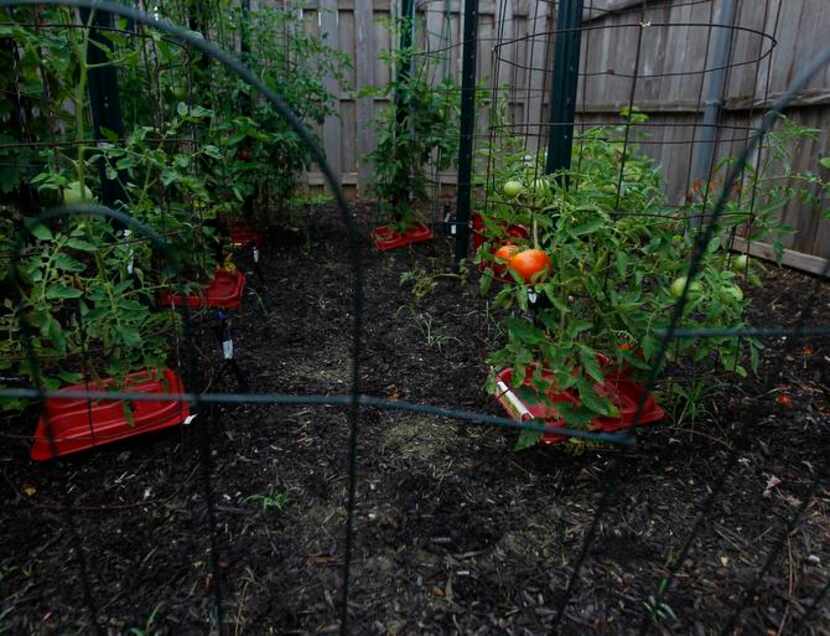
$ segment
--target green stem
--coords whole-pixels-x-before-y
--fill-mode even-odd
[[[76,141],[78,142],[76,172],[80,188],[81,199],[86,201],[85,172],[85,158],[86,148],[83,142],[85,138],[85,116],[86,89],[88,78],[88,66],[86,56],[90,34],[89,27],[94,16],[95,12],[90,13],[89,23],[83,32],[84,34],[81,44],[76,47],[76,52],[78,59],[80,70],[79,82],[76,88],[75,99],[76,133]]]

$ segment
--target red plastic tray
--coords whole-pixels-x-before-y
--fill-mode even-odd
[[[415,243],[426,241],[433,238],[433,231],[424,224],[417,224],[403,233],[398,232],[388,226],[380,226],[374,229],[371,234],[372,239],[375,246],[379,251],[384,251],[406,246]]]
[[[478,213],[472,214],[472,223],[473,245],[475,251],[488,240],[484,233],[485,227],[484,217]],[[530,233],[528,229],[522,225],[499,223],[499,225],[503,231],[506,237],[525,239],[530,238]]]
[[[603,383],[595,385],[595,389],[599,394],[609,397],[620,413],[619,417],[598,417],[592,420],[590,430],[604,432],[615,432],[632,428],[640,399],[645,395],[645,402],[637,426],[649,425],[665,418],[665,411],[657,404],[652,395],[646,393],[645,388],[632,380],[623,372],[609,374]],[[532,385],[532,379],[528,373],[522,387],[515,389],[511,386],[512,376],[512,369],[507,368],[498,373],[497,378],[509,389],[495,396],[512,418],[523,421],[535,418],[542,419],[549,425],[556,427],[567,427],[556,411],[555,404],[565,402],[579,406],[578,394],[572,390],[562,392],[550,391],[547,396],[548,404],[540,398],[536,390]],[[544,432],[541,443],[546,444],[555,444],[567,441],[567,437]],[[543,377],[553,377],[549,372],[543,372]]]
[[[253,244],[259,249],[262,249],[264,242],[264,237],[262,233],[255,230],[247,224],[243,222],[230,223],[229,232],[231,241],[235,247],[244,247]]]
[[[201,293],[189,295],[175,294],[168,292],[162,292],[159,296],[159,306],[182,306],[186,303],[191,308],[210,307],[214,308],[235,309],[240,308],[246,281],[244,274],[238,270],[232,272],[222,269],[218,269],[210,283],[204,287]]]
[[[132,423],[127,421],[122,401],[102,400],[90,403],[87,399],[65,398],[49,398],[37,426],[30,458],[42,461],[88,449],[152,431],[156,431],[181,424],[190,414],[188,402],[162,401],[131,401]],[[184,390],[180,377],[169,368],[159,372],[142,371],[128,375],[124,387],[125,391],[138,393],[181,394]],[[104,390],[114,384],[111,378],[95,384],[68,386],[61,390],[70,391]],[[55,456],[50,446],[46,421],[48,417],[55,446]]]

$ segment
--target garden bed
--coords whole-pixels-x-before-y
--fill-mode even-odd
[[[555,446],[512,453],[515,434],[411,414],[364,410],[361,420],[352,597],[353,634],[484,633],[548,633],[560,598],[609,478],[620,486],[614,510],[603,517],[563,623],[565,634],[619,634],[640,626],[646,599],[657,590],[668,558],[679,550],[711,487],[715,490],[732,445],[747,426],[752,431],[666,600],[677,619],[661,623],[679,633],[710,634],[725,623],[819,471],[824,470],[830,439],[830,341],[815,339],[786,358],[778,390],[756,403],[759,380],[725,383],[711,375],[697,422],[650,426],[634,450],[588,450],[579,455]],[[29,461],[30,439],[5,439],[0,451],[0,625],[12,633],[63,633],[89,630],[74,557],[79,547],[87,557],[102,625],[117,634],[134,627],[170,633],[204,633],[212,596],[205,503],[197,458],[195,424],[42,465]],[[220,409],[212,430],[215,498],[226,620],[248,633],[304,634],[337,630],[348,463],[348,421],[342,408],[240,406]],[[488,369],[482,358],[501,342],[498,327],[472,283],[460,287],[452,277],[428,278],[449,269],[451,242],[439,240],[381,255],[367,242],[365,344],[361,362],[362,393],[498,414],[502,412],[483,388]],[[346,236],[330,210],[319,213],[311,244],[265,244],[263,264],[270,314],[249,313],[235,324],[237,357],[256,391],[341,394],[349,389],[351,302]],[[830,493],[825,480],[740,619],[748,635],[791,628],[830,576]],[[773,270],[764,289],[753,290],[752,324],[793,324],[812,283],[806,276]],[[421,268],[421,282],[435,282],[434,290],[418,302],[400,275]],[[68,530],[59,506],[67,489],[77,507],[79,545]],[[827,601],[801,633],[828,633],[830,622]],[[32,436],[35,419],[31,415],[2,426],[13,435]],[[204,368],[222,361],[208,332],[201,347]],[[761,373],[775,365],[783,344],[768,340]],[[827,317],[830,286],[823,285],[817,320]]]

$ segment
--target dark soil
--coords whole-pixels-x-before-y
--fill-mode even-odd
[[[796,343],[769,337],[759,378],[743,380],[700,372],[696,410],[669,404],[674,421],[642,432],[636,448],[570,452],[558,447],[513,453],[514,433],[411,413],[362,409],[357,454],[357,502],[349,610],[354,634],[549,634],[586,536],[594,534],[558,632],[566,634],[629,634],[651,620],[651,633],[716,634],[735,620],[729,634],[830,634],[830,596],[801,623],[830,577],[830,494],[826,464],[830,449],[830,340],[815,338]],[[221,406],[212,419],[204,408],[192,425],[43,465],[27,458],[35,414],[2,425],[6,436],[0,452],[0,634],[63,634],[92,632],[77,557],[83,554],[99,623],[107,633],[208,634],[217,582],[212,575],[206,485],[199,463],[199,433],[209,430],[222,605],[227,634],[311,634],[338,631],[349,462],[349,427],[346,409],[334,406]],[[382,255],[366,247],[365,339],[360,362],[361,392],[400,400],[501,414],[484,390],[486,354],[501,342],[499,322],[477,291],[476,281],[448,276],[452,244],[442,239]],[[239,363],[257,393],[344,394],[350,389],[352,297],[346,236],[332,211],[324,210],[309,233],[274,241],[263,255],[264,284],[265,315],[251,296],[234,324]],[[770,266],[765,288],[753,291],[752,325],[791,325],[810,304],[814,279]],[[200,368],[214,377],[222,356],[207,335],[199,341]],[[700,518],[700,525],[660,604],[652,600]],[[830,285],[821,283],[808,324],[827,323]],[[231,378],[212,377],[210,390],[234,390]],[[61,506],[68,499],[74,508],[71,527]]]

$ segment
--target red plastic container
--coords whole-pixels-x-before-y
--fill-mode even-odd
[[[205,307],[231,309],[240,309],[242,298],[246,282],[246,278],[242,272],[237,270],[232,272],[222,269],[217,269],[213,280],[203,288],[201,293],[189,295],[175,294],[168,292],[162,292],[159,296],[159,306],[182,306],[186,303],[192,309]]]
[[[623,372],[609,374],[603,383],[595,385],[595,390],[601,395],[608,397],[620,412],[618,417],[598,417],[592,420],[590,430],[610,433],[633,428],[639,400],[645,395],[645,401],[637,425],[642,427],[664,419],[665,413],[643,386],[633,381]],[[550,405],[540,398],[536,389],[532,384],[532,378],[528,374],[522,387],[515,389],[511,386],[512,376],[512,369],[507,368],[496,375],[500,385],[496,398],[514,420],[525,421],[536,418],[544,420],[548,425],[559,428],[567,426],[556,411],[555,404],[565,402],[578,406],[580,402],[577,392],[570,390],[559,392],[551,390],[546,397]],[[555,444],[567,441],[566,437],[545,432],[540,443],[547,444]],[[552,373],[543,372],[543,377],[552,378]]]
[[[409,229],[405,233],[400,233],[388,226],[380,226],[374,229],[371,234],[372,240],[376,248],[380,251],[385,251],[424,241],[433,239],[433,233],[431,229],[425,225],[419,223]]]
[[[472,224],[473,246],[476,250],[489,239],[485,234],[485,221],[483,216],[477,212],[472,215]],[[502,222],[498,224],[506,239],[512,238],[527,239],[530,237],[530,232],[526,227],[516,224],[506,224]]]
[[[230,238],[234,246],[239,247],[245,247],[249,245],[254,244],[258,249],[262,249],[264,242],[264,238],[263,234],[253,229],[247,224],[243,222],[230,223],[229,230]]]
[[[181,424],[190,415],[188,402],[164,401],[133,401],[128,404],[132,415],[132,422],[128,421],[122,401],[101,400],[90,403],[86,399],[66,398],[48,398],[45,409],[38,423],[30,458],[37,461],[45,461],[57,456],[63,456],[149,432],[156,431]],[[143,371],[128,375],[123,390],[136,393],[161,394],[182,394],[184,390],[180,377],[169,368],[159,372]],[[109,379],[97,384],[67,386],[63,391],[102,391],[113,385],[113,380]],[[46,418],[48,418],[55,446],[55,456],[50,446]]]

